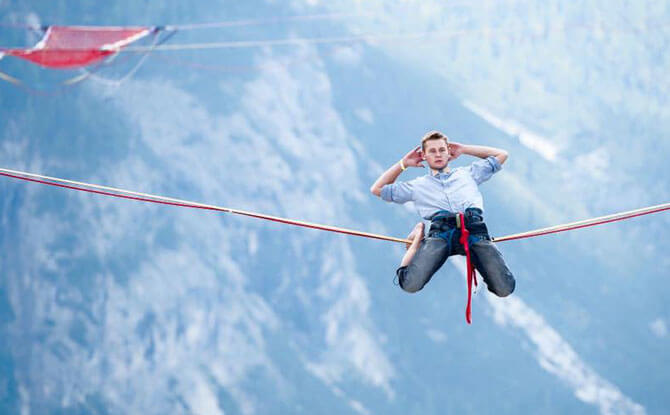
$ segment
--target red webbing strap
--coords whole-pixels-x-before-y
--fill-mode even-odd
[[[458,215],[458,221],[457,225],[461,228],[460,243],[463,245],[466,257],[467,269],[467,274],[466,276],[468,293],[466,311],[466,320],[468,324],[471,324],[471,310],[472,288],[473,282],[475,287],[477,286],[477,281],[474,267],[471,260],[468,239],[469,241],[469,232],[466,227],[464,215],[461,211]]]

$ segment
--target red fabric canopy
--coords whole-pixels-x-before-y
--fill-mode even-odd
[[[54,68],[78,68],[92,64],[107,56],[117,52],[123,47],[145,36],[151,32],[151,28],[145,27],[112,27],[50,26],[45,35],[36,46],[30,49],[10,49],[3,51],[8,55],[15,56],[45,67]]]

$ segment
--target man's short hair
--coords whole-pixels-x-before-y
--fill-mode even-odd
[[[421,147],[422,151],[425,150],[425,144],[427,141],[434,140],[438,140],[443,139],[448,146],[449,141],[448,137],[442,133],[438,131],[430,131],[424,135],[421,141]]]

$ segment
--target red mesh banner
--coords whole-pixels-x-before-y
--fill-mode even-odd
[[[4,50],[6,54],[25,59],[42,66],[52,68],[76,68],[86,66],[96,62],[105,57],[116,52],[123,47],[145,36],[150,33],[150,28],[144,27],[82,27],[50,26],[41,41],[31,49],[14,49]]]

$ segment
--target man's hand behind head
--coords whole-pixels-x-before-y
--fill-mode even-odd
[[[424,160],[420,145],[408,152],[403,158],[403,164],[407,167],[425,167],[422,163],[423,159]]]

